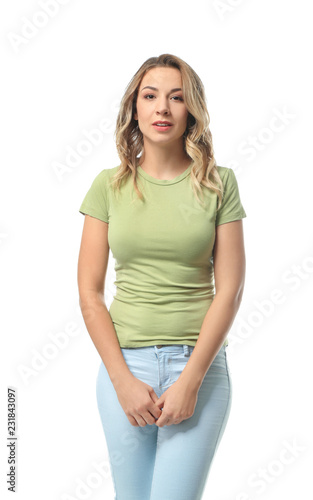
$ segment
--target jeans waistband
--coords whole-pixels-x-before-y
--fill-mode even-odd
[[[171,345],[155,345],[154,348],[157,352],[161,352],[162,350],[165,352],[182,352],[183,350],[184,356],[190,356],[191,353],[194,347],[184,344],[173,344]]]

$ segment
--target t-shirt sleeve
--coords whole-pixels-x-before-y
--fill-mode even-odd
[[[217,210],[215,226],[225,223],[241,219],[247,217],[246,213],[243,207],[241,202],[237,180],[234,172],[231,168],[227,168],[226,173],[222,179],[224,186],[224,192],[223,196],[222,203],[219,210]]]
[[[89,215],[96,218],[108,223],[109,221],[108,205],[107,186],[107,168],[98,174],[92,183],[78,211],[84,215]]]

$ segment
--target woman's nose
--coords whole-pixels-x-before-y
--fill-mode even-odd
[[[168,114],[169,110],[169,106],[166,98],[159,98],[156,102],[156,111],[160,113],[161,114]]]

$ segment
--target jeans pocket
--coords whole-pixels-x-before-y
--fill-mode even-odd
[[[167,362],[167,366],[169,381],[171,384],[177,381],[177,380],[181,374],[187,363],[193,350],[193,347],[184,345],[183,350],[179,353],[168,353]]]

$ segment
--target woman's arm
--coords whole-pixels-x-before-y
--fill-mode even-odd
[[[79,302],[82,313],[87,329],[96,348],[101,358],[107,369],[113,384],[119,379],[128,375],[129,371],[122,354],[111,318],[104,301],[104,287],[108,261],[109,257],[108,232],[108,224],[90,216],[86,215],[85,218],[79,255],[77,274],[79,293]]]
[[[222,224],[216,227],[216,237],[213,254],[215,285],[216,293],[211,305],[204,319],[196,345],[182,373],[182,378],[192,381],[195,385],[195,387],[200,386],[205,375],[210,366],[225,340],[239,309],[243,293],[244,288],[246,261],[245,256],[242,219],[228,223]]]
[[[107,265],[109,257],[108,232],[108,224],[86,214],[84,224],[78,263],[78,273],[79,303],[88,332],[107,370],[120,402],[131,424],[135,426],[144,426],[148,423],[152,425],[162,412],[154,405],[157,398],[153,388],[134,377],[130,371],[124,359],[111,317],[104,301],[104,288]]]
[[[157,425],[162,426],[166,424],[166,419],[170,418],[168,425],[180,422],[193,414],[197,398],[197,394],[206,373],[224,342],[239,309],[244,289],[245,271],[245,255],[242,220],[238,220],[216,226],[216,235],[213,253],[214,265],[214,271],[216,294],[203,321],[195,347],[185,367],[176,383],[165,392],[157,402],[158,406],[163,409],[163,414],[158,421]],[[163,405],[170,394],[172,400],[168,402],[166,414]]]

